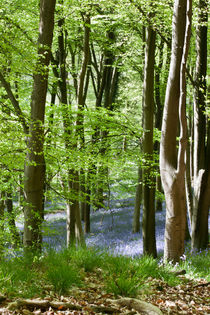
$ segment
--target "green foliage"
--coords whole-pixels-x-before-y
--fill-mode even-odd
[[[91,248],[77,247],[79,248],[71,248],[66,251],[66,254],[72,264],[76,265],[79,269],[83,269],[86,272],[92,272],[96,267],[100,266],[103,260],[103,256],[97,249]]]
[[[151,277],[156,279],[160,279],[167,283],[168,285],[172,286],[176,285],[181,282],[180,281],[178,277],[172,272],[173,268],[173,266],[169,264],[170,265],[164,265],[158,264],[157,260],[149,256],[143,256],[138,262],[138,268],[139,275],[143,275],[146,277]]]
[[[10,296],[31,297],[41,294],[42,290],[42,284],[39,270],[34,267],[33,262],[33,258],[28,256],[21,258],[23,257],[18,258],[2,259],[0,262],[0,291]]]
[[[79,286],[81,283],[80,275],[79,271],[76,267],[66,260],[66,255],[62,253],[57,253],[53,251],[48,254],[48,255],[45,261],[46,273],[46,278],[53,286],[55,291],[61,294],[67,293],[69,289],[73,286]]]
[[[116,297],[117,295],[134,297],[138,294],[140,287],[144,284],[136,277],[131,276],[126,273],[122,273],[124,274],[118,274],[117,277],[114,273],[113,277],[114,278],[110,277],[106,280],[106,285],[107,291],[113,293]]]
[[[188,252],[182,258],[181,267],[186,270],[188,275],[193,278],[204,278],[208,281],[210,281],[210,252],[208,249],[206,250],[192,253]]]
[[[131,258],[121,256],[117,257],[107,256],[105,263],[106,269],[108,269],[108,273],[105,277],[106,286],[108,291],[112,292],[116,295],[133,296],[137,295],[144,289],[148,286],[147,278],[160,279],[165,282],[171,286],[177,285],[181,280],[172,272],[172,266],[165,266],[159,265],[157,260],[151,257],[147,256],[143,256],[140,258],[131,259]]]
[[[91,274],[100,271],[107,291],[117,295],[134,297],[140,295],[144,292],[149,291],[154,279],[159,279],[171,286],[176,285],[184,281],[175,275],[174,271],[185,268],[188,277],[198,278],[202,277],[209,281],[210,257],[210,253],[205,251],[191,255],[187,254],[184,261],[178,265],[166,264],[162,265],[154,258],[147,256],[143,256],[139,258],[132,258],[121,256],[115,257],[105,252],[101,253],[94,249],[82,248],[69,248],[59,252],[51,251],[41,256],[40,254],[28,254],[22,257],[18,257],[0,260],[0,292],[10,297],[29,297],[42,296],[44,294],[44,288],[52,285],[54,291],[60,294],[65,294],[73,287],[79,287],[83,284],[82,280],[84,275],[84,271],[88,273],[91,278]]]
[[[133,297],[137,295],[144,282],[144,276],[139,277],[138,270],[133,263],[134,262],[130,259],[122,256],[118,257],[113,257],[111,256],[106,258],[106,268],[108,269],[108,273],[105,277],[106,287],[108,292],[112,292],[116,295],[131,296]]]

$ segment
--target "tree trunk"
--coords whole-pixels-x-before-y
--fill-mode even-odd
[[[79,176],[78,171],[70,171],[70,177],[68,181],[69,192],[74,195],[74,199],[70,196],[69,202],[67,204],[67,245],[68,247],[76,244],[77,243],[83,245],[85,244],[84,234],[83,233],[80,214],[79,203]]]
[[[156,209],[154,210],[159,211],[163,211],[163,202],[161,196],[160,197],[156,196]],[[161,178],[159,174],[157,177],[156,175],[156,188],[157,192],[161,194],[162,192],[162,187]]]
[[[191,186],[192,184],[192,176],[190,168],[191,167],[190,156],[191,155],[190,148],[191,145],[189,141],[188,141],[187,145],[186,156],[186,169],[185,180],[186,198],[188,214],[190,221],[190,229],[191,231],[192,222],[193,204],[193,199]]]
[[[159,46],[159,61],[157,65],[156,63],[155,78],[155,128],[157,128],[160,132],[162,123],[163,105],[161,99],[161,77],[160,75],[163,70],[163,53],[164,43],[163,38],[161,38]],[[162,191],[162,185],[160,175],[156,176],[156,188],[157,192],[161,193]],[[162,211],[162,199],[157,196],[156,197],[156,211]],[[160,148],[159,141],[154,142],[154,150],[156,154],[159,154]]]
[[[25,179],[24,186],[24,192],[26,203],[24,211],[24,245],[27,247],[34,247],[34,249],[40,249],[42,240],[41,231],[43,204],[43,195],[45,175],[44,154],[43,150],[44,138],[44,128],[45,106],[48,81],[48,67],[50,60],[50,51],[52,43],[54,23],[54,13],[56,0],[40,0],[40,19],[38,45],[38,57],[36,71],[34,74],[33,90],[31,98],[31,117],[29,131],[29,135],[27,141],[27,146],[28,152],[26,158],[24,175]]]
[[[54,67],[54,75],[59,79],[58,83],[60,94],[60,100],[62,112],[64,135],[64,141],[66,150],[70,155],[71,150],[77,150],[77,140],[78,136],[71,131],[73,123],[70,117],[68,105],[67,88],[66,56],[67,56],[64,40],[64,33],[63,28],[65,20],[62,18],[58,20],[59,31],[58,42],[59,52],[58,50],[59,61],[57,66],[59,66],[59,71]],[[65,188],[67,189],[66,196],[66,210],[67,218],[66,222],[67,232],[67,246],[75,245],[76,242],[84,241],[80,214],[79,203],[79,175],[77,170],[73,170],[68,167],[67,176],[67,184]],[[53,60],[55,65],[56,65],[56,60]]]
[[[203,249],[207,247],[208,243],[208,214],[210,206],[210,128],[206,124],[205,106],[206,88],[207,51],[207,28],[208,14],[207,16],[208,1],[204,0],[199,0],[199,19],[197,28],[196,43],[196,49],[197,53],[195,81],[196,83],[194,97],[194,190],[192,224],[192,249]],[[209,126],[210,122],[208,122]]]
[[[142,199],[142,167],[139,166],[138,169],[138,182],[136,188],[135,200],[134,213],[133,218],[132,231],[133,233],[137,233],[140,232],[140,210]]]
[[[84,119],[84,109],[87,95],[87,91],[89,83],[89,79],[90,71],[88,71],[88,65],[90,62],[90,25],[91,21],[89,15],[84,15],[84,34],[83,53],[83,57],[81,69],[79,77],[78,87],[77,94],[78,112],[77,117],[77,135],[79,142],[79,147],[84,147],[85,142]],[[90,224],[90,213],[88,210],[88,206],[86,206],[86,198],[88,199],[90,196],[86,197],[86,175],[84,169],[80,169],[80,183],[79,187],[81,200],[80,203],[80,209],[81,217],[85,222],[85,227]]]
[[[143,90],[144,97],[143,98],[143,123],[144,131],[142,147],[144,156],[147,161],[143,168],[143,185],[142,189],[143,195],[143,250],[144,254],[153,255],[151,256],[156,257],[157,253],[156,249],[155,228],[155,179],[152,173],[153,150],[154,143],[153,142],[154,118],[154,73],[155,51],[155,43],[156,35],[154,31],[148,26],[147,33],[145,55],[144,79]]]
[[[114,31],[109,30],[107,33],[108,43],[105,50],[104,54],[101,58],[102,67],[99,69],[95,55],[94,50],[92,46],[92,52],[94,64],[97,72],[97,88],[93,76],[92,77],[93,84],[96,95],[96,110],[102,106],[108,110],[113,111],[113,104],[115,100],[117,91],[117,86],[119,77],[119,73],[118,69],[114,64],[116,61],[116,57],[114,54],[112,49],[110,49],[109,45],[113,44],[116,40]],[[100,208],[104,206],[104,190],[108,172],[108,169],[104,162],[105,161],[100,161],[99,166],[92,166],[92,175],[95,175],[96,179],[96,189],[92,189],[95,199],[94,203],[96,208]],[[107,142],[108,130],[100,131],[100,127],[97,126],[94,133],[92,137],[92,142],[94,146],[97,140],[100,141],[100,147],[99,151],[101,156],[105,156],[107,149]]]
[[[184,247],[186,220],[186,207],[185,184],[185,171],[186,135],[187,128],[186,123],[185,105],[186,91],[185,72],[187,56],[189,45],[189,36],[191,16],[191,0],[175,0],[174,5],[174,11],[172,33],[172,51],[169,74],[166,92],[163,116],[162,133],[160,149],[160,168],[162,183],[165,195],[166,203],[166,219],[165,236],[164,259],[174,262],[178,261],[184,252]],[[179,150],[177,155],[177,133],[180,128]]]
[[[90,181],[89,174],[87,174],[87,182],[86,195],[87,193],[86,199],[84,215],[84,232],[86,233],[90,233],[90,195],[91,193],[90,188],[89,184],[90,186]]]
[[[134,211],[133,220],[133,224],[132,229],[133,233],[141,232],[140,231],[140,211],[142,200],[142,162],[138,167],[138,183],[136,187],[135,200]],[[144,26],[142,26],[142,64],[144,63],[145,59],[145,51],[146,33],[146,27]],[[125,138],[125,142],[124,144],[125,150],[127,147],[127,138]],[[141,78],[143,82],[144,76],[144,71],[141,72]],[[144,102],[144,94],[143,92],[142,99],[142,105]],[[142,143],[140,143],[140,151],[142,151]],[[143,124],[143,120],[144,118],[142,116],[142,126]]]
[[[4,232],[5,220],[4,216],[5,202],[4,197],[5,199],[5,193],[6,192],[2,191],[0,193],[0,259],[1,261],[2,254],[4,250]]]
[[[9,192],[8,189],[6,193],[6,197],[5,204],[7,209],[8,215],[8,221],[10,233],[12,237],[12,244],[15,248],[16,247],[19,245],[20,245],[20,236],[17,229],[15,222],[15,218],[13,206],[12,194],[10,190]]]

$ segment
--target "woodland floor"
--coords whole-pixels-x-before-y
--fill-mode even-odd
[[[129,315],[136,314],[159,314],[154,312],[143,312],[137,309],[134,303],[129,302],[122,297],[111,294],[107,294],[103,282],[102,270],[96,269],[94,272],[86,273],[84,286],[80,288],[74,288],[65,296],[60,296],[53,292],[50,288],[46,288],[44,298],[34,297],[34,300],[14,300],[12,301],[0,296],[0,314],[23,314],[28,315],[33,314],[37,315],[42,314],[48,315],[59,314],[72,314],[76,315],[87,314],[125,314]],[[183,284],[171,287],[161,280],[148,279],[148,289],[141,292],[137,299],[145,301],[154,305],[164,314],[199,314],[201,315],[210,314],[210,305],[209,301],[210,291],[210,284],[203,279],[193,280],[181,275],[184,281]],[[132,206],[129,203],[123,208],[114,209],[107,211],[102,210],[93,216],[91,224],[91,233],[86,239],[88,246],[95,246],[95,244],[100,244],[102,248],[106,248],[114,254],[134,256],[141,254],[142,250],[142,238],[141,233],[133,235],[131,231],[132,218],[131,211]],[[64,241],[65,237],[65,218],[62,211],[54,215],[48,215],[48,223],[45,228],[45,242],[56,245],[58,249]],[[156,232],[158,253],[161,253],[163,249],[164,227],[164,214],[160,212],[157,216]],[[52,229],[56,230],[52,239],[50,230]],[[115,304],[116,298],[119,303]]]
[[[157,313],[136,311],[136,307],[131,304],[131,306],[121,297],[117,297],[112,294],[107,294],[103,285],[102,275],[100,270],[97,270],[93,273],[86,273],[85,285],[82,289],[74,288],[65,296],[60,296],[50,291],[46,290],[46,295],[43,299],[27,300],[11,301],[7,300],[3,302],[0,308],[0,314],[6,315],[15,314],[36,315],[43,314],[47,315],[60,314],[72,314],[77,315],[88,314],[92,315],[97,314],[125,314],[129,315],[136,314],[159,314]],[[143,292],[139,298],[140,299],[157,306],[162,312],[162,314],[198,314],[202,315],[206,314],[210,314],[209,295],[210,297],[210,285],[203,280],[200,280],[196,282],[187,279],[187,283],[173,287],[168,286],[163,282],[152,279],[148,279],[152,282],[152,286],[148,290],[148,292]],[[122,301],[118,304],[115,303],[116,298]]]

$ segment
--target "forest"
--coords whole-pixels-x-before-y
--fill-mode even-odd
[[[209,286],[210,263],[209,240],[210,176],[210,118],[208,0],[38,0],[1,0],[0,15],[0,196],[0,314],[208,314],[210,310],[207,302]]]

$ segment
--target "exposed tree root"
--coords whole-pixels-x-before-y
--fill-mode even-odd
[[[19,299],[9,304],[8,307],[9,310],[16,310],[22,308],[22,307],[32,309],[37,308],[35,309],[40,309],[45,310],[51,307],[52,309],[59,310],[74,310],[81,311],[84,307],[71,303],[66,302],[54,301],[43,300],[35,299]],[[88,308],[90,311],[99,312],[103,313],[108,314],[120,313],[120,310],[113,307],[95,305],[89,304]]]
[[[162,313],[159,308],[147,302],[132,298],[119,298],[121,299],[113,300],[107,300],[110,302],[115,305],[117,305],[123,307],[128,307],[129,309],[133,309],[140,313],[140,314],[151,315],[161,315]]]

